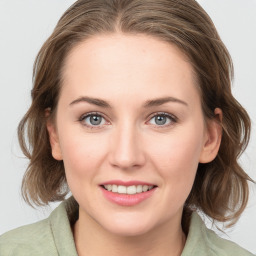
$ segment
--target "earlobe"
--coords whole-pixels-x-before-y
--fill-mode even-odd
[[[52,155],[54,159],[59,161],[63,160],[60,147],[58,136],[55,125],[52,121],[48,118],[46,123],[47,129],[49,136],[50,143],[52,151]],[[46,119],[49,115],[49,113],[48,108],[45,112]]]
[[[221,124],[223,115],[222,111],[220,108],[216,108],[214,112],[215,116],[216,117],[212,119],[207,122],[207,129],[206,136],[203,147],[200,157],[199,162],[202,163],[208,163],[214,160],[218,153],[221,142],[222,136],[222,128]]]

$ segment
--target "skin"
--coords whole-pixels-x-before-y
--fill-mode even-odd
[[[55,123],[48,121],[47,127],[49,132],[53,158],[63,160],[68,184],[72,193],[79,204],[79,218],[74,227],[75,242],[79,255],[104,255],[106,251],[108,255],[165,255],[180,255],[184,246],[185,238],[181,226],[181,220],[183,205],[191,190],[199,162],[204,163],[212,161],[218,152],[221,138],[221,128],[216,120],[205,120],[202,111],[200,98],[193,69],[182,52],[173,45],[145,35],[126,35],[118,34],[94,36],[74,47],[67,57],[63,72],[63,83],[58,104]],[[119,180],[126,181],[137,180],[154,184],[158,186],[151,197],[137,205],[128,207],[115,204],[109,201],[103,196],[99,185],[110,180]],[[80,101],[81,97],[98,98],[109,102],[111,109]],[[171,97],[175,99],[158,106],[143,107],[146,101],[163,97]],[[93,126],[89,118],[82,118],[89,112],[96,112],[103,117],[100,124]],[[168,113],[171,117],[166,117],[166,123],[162,125],[157,121],[160,112]],[[221,109],[215,109],[216,117],[221,117]]]

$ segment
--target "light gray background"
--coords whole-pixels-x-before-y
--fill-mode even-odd
[[[16,133],[16,127],[30,104],[30,97],[32,70],[33,61],[42,44],[50,34],[61,15],[75,0],[0,0],[0,122],[1,126],[0,143],[0,234],[6,231],[25,224],[31,223],[43,218],[47,217],[56,204],[51,205],[51,207],[35,210],[25,204],[22,200],[20,194],[20,187],[23,174],[26,168],[27,162],[23,157],[19,149]],[[234,95],[248,111],[252,119],[253,127],[251,141],[248,148],[240,161],[250,176],[256,180],[256,100],[256,80],[255,76],[256,70],[256,0],[199,0],[201,4],[212,18],[224,42],[232,55],[235,68]],[[252,252],[256,254],[256,190],[254,185],[247,208],[235,227],[226,231],[226,235],[220,235],[234,241]]]

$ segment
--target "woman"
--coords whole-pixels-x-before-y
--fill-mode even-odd
[[[7,233],[0,238],[0,255],[138,255],[253,255],[235,244],[219,238],[212,231],[207,230],[196,211],[200,210],[215,220],[234,224],[245,208],[248,198],[248,181],[252,181],[237,162],[237,158],[247,145],[250,133],[250,120],[246,112],[231,94],[232,62],[209,17],[195,1],[148,0],[144,1],[133,0],[89,1],[79,0],[63,15],[50,38],[44,44],[37,57],[34,68],[34,87],[32,91],[32,104],[19,126],[20,144],[30,163],[23,181],[23,196],[29,204],[41,205],[64,199],[70,189],[73,196],[61,204],[46,220]],[[26,145],[26,133],[29,140]]]

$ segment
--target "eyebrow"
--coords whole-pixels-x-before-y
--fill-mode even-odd
[[[70,105],[79,104],[77,103],[86,102],[100,107],[107,108],[112,108],[110,104],[107,101],[100,99],[88,97],[82,96],[84,97],[79,97],[79,98],[71,102]]]
[[[148,108],[156,106],[159,106],[169,102],[179,103],[183,105],[188,106],[188,105],[186,102],[176,98],[172,97],[162,97],[164,98],[159,98],[148,100],[143,104],[143,108]],[[101,99],[82,96],[75,100],[70,103],[70,106],[74,105],[79,103],[86,102],[93,105],[99,106],[99,107],[111,109],[112,108],[110,104],[106,101]]]
[[[159,106],[169,102],[179,103],[183,105],[188,106],[188,104],[186,102],[176,98],[172,97],[162,97],[164,98],[160,98],[149,100],[147,100],[143,106],[145,108],[153,107],[155,106]]]

